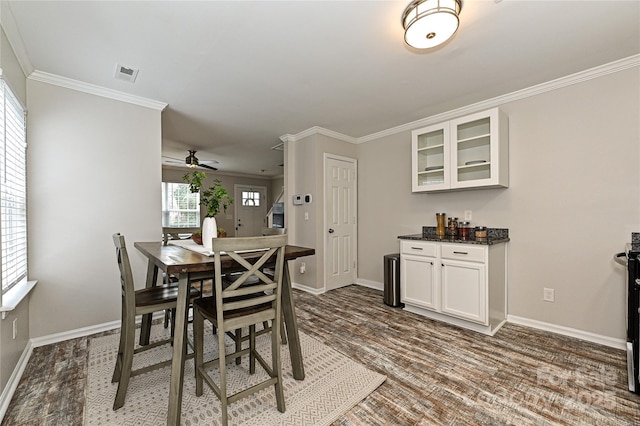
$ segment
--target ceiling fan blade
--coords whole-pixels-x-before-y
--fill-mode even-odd
[[[219,170],[217,168],[204,164],[200,163],[199,165],[198,163],[198,167],[206,168],[212,170],[217,171],[215,170]]]

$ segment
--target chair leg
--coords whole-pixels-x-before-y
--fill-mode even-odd
[[[175,333],[175,320],[176,310],[177,309],[173,308],[171,310],[171,336],[172,344],[173,346],[173,341]]]
[[[194,307],[193,331],[194,329],[194,349],[195,353],[194,360],[194,364],[196,384],[196,396],[201,396],[203,392],[203,381],[202,374],[199,370],[203,365],[203,357],[204,335],[203,329],[204,323],[204,318],[198,309]]]
[[[116,361],[112,378],[112,384],[120,380],[121,371],[122,367],[122,360],[124,351],[125,339],[126,338],[125,333],[125,325],[124,320],[125,316],[124,307],[123,303],[122,311],[122,315],[123,321],[121,325],[119,344],[118,352],[116,357]]]
[[[271,333],[272,349],[272,371],[275,377],[277,377],[277,381],[274,385],[277,403],[278,412],[285,412],[285,402],[282,381],[282,374],[280,358],[280,344],[277,332],[279,326],[280,320],[274,320],[274,328]]]
[[[235,330],[235,351],[238,352],[242,350],[242,329],[239,329]],[[241,357],[237,357],[235,361],[236,365],[241,365]]]
[[[125,318],[122,332],[124,335],[124,339],[122,340],[124,344],[121,360],[119,383],[113,407],[113,411],[121,408],[124,404],[131,372],[134,348],[134,329],[135,325],[130,323],[129,319]]]
[[[287,339],[285,326],[284,317],[284,313],[281,317],[280,322],[280,331],[281,343],[283,344],[287,344]]]
[[[228,406],[227,389],[226,364],[224,339],[225,333],[221,331],[218,332],[219,362],[220,386],[221,420],[222,425],[227,426],[228,422],[228,415],[227,410]]]
[[[168,328],[170,321],[170,310],[168,309],[166,309],[164,315],[164,327],[165,329]]]
[[[256,345],[255,340],[256,336],[255,329],[255,325],[249,325],[249,354],[250,374],[255,374],[255,349]]]

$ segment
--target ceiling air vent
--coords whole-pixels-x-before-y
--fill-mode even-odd
[[[127,67],[120,64],[116,64],[115,78],[134,83],[137,77],[139,69],[135,68]]]

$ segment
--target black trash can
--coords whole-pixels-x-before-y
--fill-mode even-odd
[[[389,254],[384,256],[384,291],[383,300],[386,305],[394,307],[400,307],[405,306],[401,303],[400,292],[400,256],[399,252],[394,254]]]

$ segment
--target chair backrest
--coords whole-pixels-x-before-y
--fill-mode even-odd
[[[131,267],[125,242],[125,237],[119,233],[113,234],[113,241],[116,248],[116,256],[120,274],[123,315],[126,311],[132,313],[130,316],[123,316],[123,318],[130,317],[134,318],[135,306],[135,286]]]
[[[214,254],[216,306],[218,327],[222,326],[222,331],[234,330],[252,324],[280,318],[280,291],[282,284],[285,248],[287,241],[287,235],[278,235],[274,236],[221,238],[214,238],[212,242],[212,250]],[[234,282],[223,288],[221,257],[226,254],[231,257],[238,265],[241,274]],[[256,260],[247,261],[243,256],[245,251],[260,251],[262,255]],[[275,260],[274,276],[265,275],[261,270],[267,265],[272,265]],[[252,277],[257,277],[257,281],[244,286]],[[234,317],[233,313],[243,311],[243,316]],[[231,317],[225,320],[225,316]]]
[[[202,230],[198,227],[163,227],[162,234],[163,232],[163,241],[164,245],[167,245],[169,240],[180,239],[180,234],[193,234]]]
[[[263,236],[280,235],[286,234],[286,228],[263,228],[262,230],[262,234]]]

